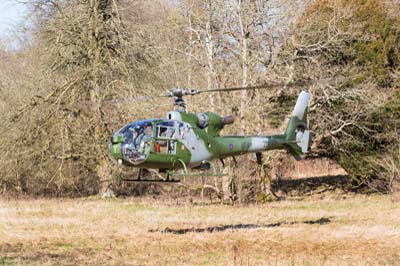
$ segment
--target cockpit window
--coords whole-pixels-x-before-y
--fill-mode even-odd
[[[176,129],[173,127],[165,126],[161,125],[157,127],[156,134],[158,138],[175,138],[176,136],[175,131],[176,133]]]
[[[181,123],[183,122],[170,120],[168,121],[163,121],[160,123],[156,124],[156,137],[159,138],[177,139],[182,139],[187,132],[189,131],[189,127],[185,124]]]

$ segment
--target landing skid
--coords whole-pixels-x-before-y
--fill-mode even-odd
[[[136,183],[153,184],[161,184],[159,183],[166,184],[174,184],[179,183],[182,181],[178,179],[161,180],[163,179],[158,180],[150,179],[120,179],[125,182]]]
[[[213,170],[212,169],[213,173],[207,173],[203,172],[197,173],[190,173],[189,170],[183,160],[178,159],[178,161],[183,167],[184,174],[176,173],[175,171],[171,170],[167,171],[167,176],[176,177],[219,177],[226,176],[229,174],[225,172],[217,172],[213,163],[212,165],[211,162],[205,161],[202,163],[211,165]]]
[[[142,183],[157,184],[163,183],[167,184],[168,183],[173,184],[182,183],[181,178],[185,179],[187,177],[221,177],[230,175],[228,172],[217,172],[213,164],[211,164],[214,172],[210,173],[201,172],[195,173],[190,173],[186,165],[182,160],[178,160],[183,167],[183,173],[178,173],[173,170],[166,170],[166,176],[164,176],[155,170],[153,169],[140,169],[137,178],[132,179],[120,177],[121,181],[127,182],[138,183]],[[150,172],[155,173],[160,179],[147,179],[146,176],[148,176]],[[175,176],[179,179],[174,179]],[[205,162],[208,163],[210,162]]]
[[[169,174],[167,171],[167,176],[163,177],[160,173],[155,170],[151,169],[144,169],[140,168],[139,171],[137,178],[129,179],[131,178],[121,178],[120,177],[121,181],[135,183],[179,183],[182,182],[178,179],[171,179]],[[159,178],[160,179],[149,179],[145,178],[149,175],[149,172],[155,173]]]

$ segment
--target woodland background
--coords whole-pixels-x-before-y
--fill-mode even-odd
[[[10,46],[6,39],[0,42],[0,193],[45,196],[86,196],[110,191],[123,195],[150,193],[168,193],[171,197],[204,191],[204,187],[197,189],[131,185],[120,182],[117,176],[134,174],[134,169],[122,169],[110,158],[107,143],[112,133],[129,122],[150,117],[163,117],[172,106],[169,100],[158,101],[143,97],[160,94],[173,86],[204,89],[254,85],[272,82],[287,84],[299,82],[307,85],[297,87],[283,86],[279,88],[233,93],[217,93],[186,98],[189,111],[198,112],[211,110],[222,115],[232,114],[237,118],[235,124],[224,129],[223,134],[265,134],[283,131],[299,91],[305,87],[312,95],[309,117],[313,138],[312,151],[308,159],[329,158],[337,162],[349,175],[345,185],[349,188],[365,187],[370,191],[394,192],[400,184],[400,3],[395,0],[322,0],[308,1],[214,0],[33,0],[27,2],[30,12],[25,22],[16,29],[17,42]],[[263,200],[268,198],[269,176],[292,164],[284,152],[272,152],[265,155],[263,168],[258,171],[254,155],[240,157],[232,192],[240,200]],[[209,195],[218,194],[218,185],[213,186]]]

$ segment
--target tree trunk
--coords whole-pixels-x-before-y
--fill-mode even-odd
[[[213,41],[212,37],[211,20],[211,14],[209,14],[208,18],[209,18],[207,22],[206,23],[205,42],[207,59],[207,64],[208,68],[207,75],[207,89],[209,90],[213,89],[214,74],[213,55]],[[213,112],[215,111],[214,94],[215,93],[209,93],[209,100],[211,108],[211,111]],[[209,12],[211,13],[211,4],[210,2],[209,8],[210,8]]]
[[[239,0],[237,4],[237,10],[241,36],[241,50],[242,82],[242,86],[247,88],[248,84],[248,42],[247,37],[248,39],[247,33],[244,27],[244,23],[242,15],[243,10],[242,9],[242,0]],[[240,119],[240,132],[242,135],[246,133],[245,114],[246,109],[247,105],[247,91],[243,90],[241,93],[240,104],[240,113],[239,111]]]

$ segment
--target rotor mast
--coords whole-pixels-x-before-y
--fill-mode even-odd
[[[165,97],[172,97],[174,98],[173,103],[175,107],[175,110],[181,112],[186,112],[186,105],[184,101],[183,96],[191,95],[195,95],[199,93],[199,91],[194,89],[185,89],[174,87],[170,90],[170,91],[160,96]]]

